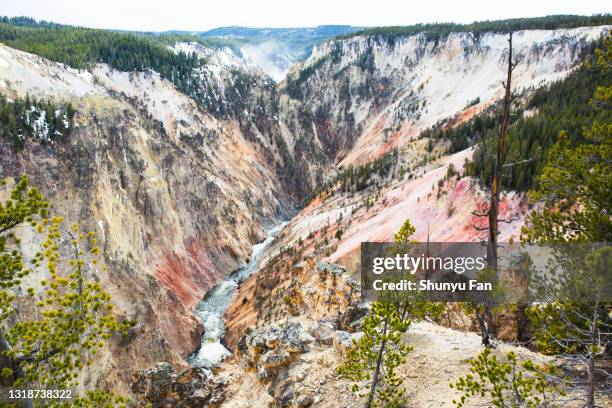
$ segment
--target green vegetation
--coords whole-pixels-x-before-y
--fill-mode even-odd
[[[437,320],[445,307],[445,303],[433,302],[421,297],[402,294],[385,294],[372,303],[371,309],[364,321],[362,329],[363,335],[347,353],[346,359],[337,369],[338,373],[354,382],[351,390],[363,397],[368,396],[366,407],[400,408],[406,406],[406,397],[402,379],[395,370],[406,361],[406,356],[414,349],[402,340],[402,336],[408,329],[413,319],[423,319],[427,317]],[[406,220],[394,236],[395,250],[407,250],[414,241],[410,238],[416,231],[410,220]]]
[[[48,204],[36,188],[29,187],[28,178],[24,176],[12,190],[9,199],[0,205],[0,341],[0,380],[3,385],[27,388],[64,388],[76,385],[79,372],[87,365],[114,333],[126,333],[132,322],[118,322],[110,297],[91,276],[95,276],[100,251],[93,232],[81,233],[76,224],[66,231],[60,217],[50,216]],[[124,406],[124,400],[102,391],[97,391],[80,397],[76,406],[111,406]],[[42,242],[38,251],[32,254],[22,248],[22,244],[16,232],[18,227],[29,226],[36,231]],[[23,279],[34,272],[45,276],[38,289]],[[69,255],[59,252],[63,241],[67,243]],[[24,305],[28,305],[29,310],[23,311]]]
[[[207,63],[194,54],[174,53],[163,44],[167,40],[162,37],[96,29],[46,24],[27,24],[17,21],[3,19],[0,25],[0,41],[14,48],[33,53],[55,61],[63,63],[75,68],[87,68],[96,63],[105,63],[116,69],[124,71],[143,71],[149,69],[156,71],[164,78],[170,81],[181,91],[194,99],[213,113],[225,114],[219,106],[219,101],[212,100],[210,96],[218,93],[212,92],[212,86],[203,68]]]
[[[466,109],[470,107],[474,106],[480,103],[480,97],[476,97],[476,98],[468,102],[466,106]]]
[[[405,397],[401,379],[395,371],[398,366],[405,362],[405,357],[413,348],[402,342],[401,336],[408,330],[411,322],[407,313],[407,303],[375,302],[372,306],[371,311],[365,318],[362,329],[364,334],[347,353],[346,359],[338,369],[338,373],[355,382],[351,388],[353,392],[359,392],[361,396],[368,396],[366,407],[398,408],[404,406]]]
[[[44,144],[59,139],[68,137],[72,129],[72,122],[75,113],[70,103],[60,106],[50,101],[38,101],[28,96],[24,99],[10,100],[0,94],[0,136],[11,139],[15,148],[20,148],[28,138],[36,138]]]
[[[193,57],[182,54],[176,54],[151,39],[129,33],[123,33],[103,30],[64,26],[53,27],[43,26],[28,26],[0,23],[0,41],[14,48],[33,53],[55,61],[64,63],[74,68],[86,68],[95,63],[107,63],[112,67],[122,71],[143,70],[150,67],[167,78],[177,75],[182,78],[194,65]]]
[[[371,162],[355,167],[351,165],[337,175],[331,183],[333,184],[340,183],[340,187],[343,192],[350,191],[361,191],[370,186],[373,182],[372,176],[376,175],[379,179],[383,179],[389,176],[398,159],[398,152],[396,148],[391,151],[383,155]]]
[[[2,16],[0,19],[0,23],[23,27],[39,27],[54,28],[69,27],[64,25],[56,23],[45,21],[38,21],[32,18],[24,16],[10,17],[6,16]]]
[[[350,165],[328,181],[318,187],[306,198],[305,203],[307,203],[316,197],[321,194],[329,194],[339,190],[343,192],[356,192],[364,190],[376,183],[376,178],[381,182],[391,175],[398,161],[399,153],[397,149],[393,149],[374,160],[365,164],[357,166]]]
[[[597,83],[597,88],[587,87],[594,99],[589,103],[589,99],[583,100],[584,115],[593,119],[588,127],[582,127],[580,137],[564,130],[560,131],[558,139],[550,151],[547,163],[538,179],[538,186],[530,194],[533,201],[544,201],[545,205],[541,213],[535,212],[529,217],[530,228],[523,230],[523,238],[528,241],[545,242],[573,241],[592,242],[612,242],[612,222],[609,215],[612,207],[612,196],[609,188],[612,182],[612,94],[612,34],[605,39],[603,48],[597,50],[595,61],[583,68],[588,72],[596,72],[604,79]]]
[[[171,46],[178,42],[196,42],[211,48],[229,47],[240,56],[240,50],[233,41],[223,38],[207,37],[205,38],[200,35],[190,34],[183,32],[170,31],[161,33],[155,32],[123,31],[119,30],[105,30],[105,31],[136,35],[137,36],[147,37],[152,40],[162,44]],[[0,23],[19,27],[42,28],[80,28],[74,26],[45,21],[44,20],[38,21],[32,18],[24,16],[12,17],[4,16],[0,16]]]
[[[403,245],[411,243],[410,237],[416,232],[416,228],[412,224],[410,220],[406,220],[402,225],[398,231],[398,232],[394,234],[394,242],[399,245]]]
[[[341,240],[343,234],[343,230],[342,229],[338,229],[335,234],[335,238],[338,240]]]
[[[366,29],[337,37],[339,39],[345,39],[357,36],[371,36],[383,38],[392,44],[401,37],[423,33],[429,40],[438,40],[444,38],[453,32],[470,32],[476,35],[487,32],[506,33],[513,31],[538,29],[547,30],[612,24],[612,16],[608,14],[590,16],[568,15],[558,15],[530,18],[521,18],[491,21],[483,21],[466,24],[445,23],[419,24],[408,26],[379,27]]]
[[[538,180],[538,188],[531,192],[532,201],[545,201],[545,207],[541,213],[533,213],[530,218],[531,228],[524,230],[524,238],[529,241],[546,242],[571,241],[596,242],[612,242],[612,222],[609,215],[612,207],[612,196],[610,190],[612,183],[612,87],[612,34],[605,39],[602,49],[597,49],[595,61],[583,68],[591,72],[597,72],[604,80],[599,82],[596,89],[588,88],[594,98],[590,104],[583,100],[585,116],[593,118],[589,127],[583,126],[580,138],[565,130],[559,132],[559,136],[549,155],[548,162]]]
[[[470,361],[469,374],[460,378],[454,383],[449,386],[463,393],[459,400],[453,400],[453,404],[458,408],[464,407],[467,400],[473,397],[486,398],[492,406],[499,408],[548,408],[556,406],[555,401],[558,395],[564,395],[563,391],[555,384],[548,381],[547,375],[551,372],[552,368],[539,366],[528,360],[519,363],[514,352],[509,352],[506,357],[506,362],[499,361],[490,349],[485,348],[476,358]]]
[[[430,138],[429,151],[433,150],[434,140],[449,140],[451,144],[449,148],[449,153],[455,153],[465,149],[482,140],[483,136],[492,140],[502,119],[502,113],[497,111],[494,107],[468,121],[456,126],[446,127],[446,121],[442,121],[431,128],[426,129],[422,131],[420,137]]]
[[[350,391],[357,393],[362,397],[368,396],[366,407],[401,407],[405,405],[405,391],[402,385],[402,381],[395,371],[398,366],[405,362],[406,355],[412,351],[412,347],[404,343],[400,337],[408,330],[411,323],[410,316],[411,304],[407,298],[382,299],[374,302],[369,313],[365,318],[362,329],[364,334],[347,353],[346,359],[337,369],[338,373],[354,382]],[[416,231],[410,220],[406,221],[395,236],[396,245],[406,245],[410,243],[410,236]]]
[[[549,153],[549,159],[538,180],[538,188],[530,193],[532,200],[545,202],[541,212],[535,211],[531,213],[522,232],[522,240],[529,242],[552,244],[556,262],[565,266],[568,273],[552,273],[553,280],[533,280],[542,284],[542,289],[554,297],[552,302],[535,305],[528,311],[533,326],[533,336],[539,349],[546,352],[565,354],[588,367],[585,396],[586,407],[594,408],[599,383],[606,385],[612,378],[609,364],[602,368],[598,366],[602,350],[612,344],[612,322],[609,292],[612,285],[609,262],[612,252],[608,246],[586,250],[572,246],[557,247],[554,243],[599,242],[609,243],[612,239],[612,222],[609,215],[612,210],[612,195],[610,190],[612,167],[612,119],[609,114],[612,101],[612,89],[610,78],[612,71],[612,34],[604,40],[603,47],[597,50],[595,60],[586,69],[598,72],[607,79],[593,93],[593,100],[584,107],[596,111],[607,111],[608,115],[598,116],[589,128],[585,128],[580,142],[573,142],[564,131]]]
[[[593,44],[588,49],[584,50],[586,63],[566,78],[533,92],[524,105],[513,110],[506,139],[504,156],[512,163],[521,163],[503,171],[502,188],[524,191],[538,185],[538,178],[547,162],[549,151],[557,141],[557,136],[562,129],[570,144],[582,143],[586,141],[582,131],[595,122],[609,122],[612,118],[612,110],[607,106],[603,106],[599,109],[590,109],[589,103],[597,88],[610,82],[610,74],[595,67],[590,63],[593,59],[597,44]],[[435,140],[449,140],[451,144],[448,152],[455,153],[484,140],[489,141],[485,144],[479,143],[472,160],[467,162],[464,175],[477,177],[483,184],[491,179],[494,163],[490,160],[484,160],[485,155],[490,155],[497,150],[496,135],[502,120],[502,114],[496,105],[468,121],[457,126],[446,128],[444,122],[422,132],[422,137],[429,137]]]
[[[339,182],[340,182],[342,191],[360,191],[365,189],[372,184],[370,179],[372,175],[376,175],[381,179],[388,177],[398,159],[398,153],[397,149],[393,149],[392,151],[383,155],[371,162],[356,167],[350,166],[336,177]]]

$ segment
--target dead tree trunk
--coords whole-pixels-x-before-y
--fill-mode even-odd
[[[499,231],[498,227],[499,223],[499,208],[501,184],[501,174],[503,166],[506,135],[509,123],[511,98],[511,91],[512,73],[516,64],[512,60],[513,51],[512,46],[512,33],[510,33],[508,41],[509,44],[507,76],[506,80],[503,84],[505,90],[502,125],[499,133],[496,158],[492,176],[491,187],[491,193],[488,217],[489,218],[488,229],[487,258],[487,266],[492,269],[497,269],[498,263],[497,246]]]
[[[481,344],[487,347],[491,347],[492,345],[490,341],[490,336],[489,331],[488,324],[486,320],[486,310],[487,306],[485,305],[482,306],[482,311],[480,305],[477,305],[476,312],[476,317],[479,327],[481,334]]]
[[[509,124],[510,114],[510,107],[512,100],[511,90],[512,82],[512,73],[516,65],[513,61],[512,36],[512,32],[510,32],[508,41],[509,45],[508,56],[507,78],[503,83],[504,91],[503,118],[498,137],[497,149],[491,182],[491,193],[488,211],[480,215],[473,211],[474,215],[488,218],[488,224],[487,228],[479,227],[476,229],[488,231],[487,250],[487,265],[489,269],[497,270],[498,264],[498,253],[497,255],[499,228],[499,208],[501,188],[501,181],[502,171],[504,167],[504,155],[506,136]],[[475,308],[475,314],[481,333],[482,344],[487,347],[491,347],[490,336],[490,328],[488,322],[491,314],[490,305],[485,302],[484,304],[477,304]],[[483,146],[487,155],[485,140],[483,136]]]

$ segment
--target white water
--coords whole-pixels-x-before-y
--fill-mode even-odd
[[[209,369],[218,364],[232,353],[220,342],[225,332],[223,316],[230,303],[239,284],[258,269],[266,250],[286,223],[282,223],[267,231],[267,237],[264,241],[253,246],[251,256],[247,266],[231,274],[207,293],[205,298],[196,306],[195,313],[204,326],[204,332],[202,336],[200,349],[189,357],[189,362],[191,366]]]

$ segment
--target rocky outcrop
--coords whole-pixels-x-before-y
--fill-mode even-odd
[[[276,260],[269,262],[257,274],[252,276],[243,283],[237,292],[225,315],[226,325],[225,341],[232,349],[241,337],[251,328],[268,323],[282,320],[284,318],[306,314],[313,320],[329,320],[335,327],[340,325],[353,299],[356,283],[346,273],[346,269],[338,265],[317,262],[314,257],[309,257],[296,265],[284,256],[279,256]]]
[[[140,370],[133,376],[131,389],[137,397],[135,406],[141,408],[149,407],[154,408],[184,408],[219,407],[224,400],[224,387],[227,383],[220,377],[208,377],[203,369],[191,368],[178,372],[168,363],[164,362],[147,369]]]
[[[308,351],[310,345],[315,339],[303,329],[301,323],[294,322],[283,326],[275,324],[256,329],[242,338],[238,343],[237,348],[240,353],[246,357],[247,364],[257,372],[257,377],[263,381],[273,381],[278,374],[279,369],[289,366],[295,359],[295,355]]]
[[[310,309],[295,308],[290,315],[287,303],[267,303],[276,311],[285,310],[285,315],[276,314],[251,321],[251,327],[237,342],[234,357],[220,366],[218,375],[229,380],[226,389],[227,406],[244,408],[254,406],[343,408],[349,406],[361,406],[366,402],[356,394],[349,391],[352,384],[336,372],[350,348],[365,334],[350,327],[358,327],[368,305],[360,304],[357,284],[349,305],[337,306],[332,310],[345,317],[338,320],[334,312],[319,320],[310,314]],[[456,390],[449,388],[448,384],[467,374],[470,366],[468,361],[482,351],[480,335],[469,330],[470,321],[458,305],[450,305],[442,319],[446,323],[460,329],[456,330],[426,321],[413,321],[402,340],[414,348],[405,362],[396,369],[401,377],[411,406],[436,407],[450,407],[459,394]],[[311,275],[310,282],[321,282],[321,274],[328,280],[335,270],[338,281],[351,282],[342,267],[308,260],[289,269],[299,276],[303,271]],[[531,352],[524,348],[498,342],[494,353],[502,360],[509,351],[516,353],[521,360],[528,359],[538,362],[553,362],[551,358]],[[277,287],[270,286],[257,292],[259,296],[273,298],[277,296]],[[311,293],[313,299],[321,296],[324,292]],[[269,265],[258,273],[270,273]],[[276,261],[276,267],[281,268],[281,261]],[[278,287],[284,287],[281,280]],[[267,318],[274,320],[266,323]]]
[[[309,406],[318,399],[312,389],[310,385],[305,384],[306,377],[311,374],[313,356],[321,355],[329,352],[332,345],[341,353],[345,353],[363,333],[349,333],[336,329],[333,323],[325,320],[313,321],[301,314],[302,319],[290,320],[286,322],[279,322],[256,328],[238,341],[236,359],[246,367],[247,371],[252,371],[257,380],[270,396],[272,401],[271,405],[277,407],[305,407]]]
[[[344,323],[357,293],[355,289],[357,284],[346,274],[346,269],[338,265],[318,262],[311,256],[296,265],[285,253],[271,261],[241,286],[226,315],[226,344],[236,352],[231,364],[238,364],[253,375],[258,387],[264,389],[271,405],[277,407],[304,407],[316,404],[320,397],[316,391],[318,382],[323,380],[310,370],[333,349],[343,354],[361,334],[345,332]],[[359,318],[361,313],[350,313],[354,317]]]

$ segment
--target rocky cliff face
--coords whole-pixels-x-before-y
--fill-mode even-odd
[[[251,328],[279,321],[294,316],[306,315],[315,320],[328,319],[339,325],[350,306],[355,289],[355,284],[340,266],[318,263],[314,257],[309,257],[295,266],[287,255],[282,255],[275,258],[263,267],[260,273],[254,275],[242,284],[235,296],[235,300],[226,313],[226,330],[225,343],[233,349],[245,333]]]
[[[353,303],[357,285],[341,266],[319,262],[313,257],[307,257],[304,261],[294,265],[290,256],[284,254],[275,258],[262,268],[262,272],[248,279],[237,294],[235,303],[226,316],[228,324],[226,342],[235,352],[235,358],[221,368],[220,376],[228,379],[226,395],[229,406],[245,406],[249,393],[259,393],[257,406],[294,407],[305,407],[321,403],[330,396],[320,389],[324,381],[336,376],[333,370],[340,353],[344,352],[360,334],[353,334],[343,330],[346,324],[359,316],[353,312],[359,308]],[[229,379],[236,370],[236,365],[244,367],[251,390],[236,388]],[[355,399],[349,395],[344,395],[340,407]],[[331,387],[344,387],[345,383],[336,381]]]
[[[130,345],[117,345],[103,362],[100,377],[119,374],[125,384],[134,369],[165,360],[184,365],[186,356],[198,346],[199,327],[190,310],[207,290],[226,274],[242,265],[250,252],[250,245],[264,236],[263,227],[286,215],[293,193],[278,184],[276,158],[280,156],[267,146],[267,139],[253,129],[248,135],[239,120],[213,117],[154,73],[128,73],[115,71],[105,66],[97,66],[88,71],[79,71],[0,45],[0,92],[9,97],[23,97],[27,94],[71,102],[77,110],[73,132],[69,139],[44,144],[26,139],[24,148],[15,153],[9,140],[0,140],[1,156],[0,177],[15,177],[26,172],[52,203],[55,212],[96,232],[101,241],[109,273],[99,277],[123,313],[139,320]]]
[[[336,372],[347,350],[362,336],[361,323],[368,305],[359,303],[359,283],[352,280],[343,266],[319,262],[308,256],[304,262],[293,264],[293,256],[285,253],[262,267],[260,274],[253,276],[241,287],[234,306],[228,311],[228,344],[233,345],[234,357],[225,361],[216,371],[217,382],[223,382],[224,398],[223,407],[316,407],[337,408],[364,405],[366,399],[348,390],[352,384]],[[411,404],[420,407],[451,407],[453,399],[459,396],[456,390],[449,388],[448,384],[467,373],[470,366],[467,360],[483,350],[479,334],[450,329],[424,321],[412,323],[403,340],[414,347],[406,362],[400,365],[397,371],[402,377]],[[538,362],[558,363],[552,358],[531,352],[524,348],[501,343],[493,352],[500,358],[511,350],[521,358],[528,358]],[[469,329],[469,322],[460,322],[466,316],[454,313],[452,305],[444,316],[462,330]]]
[[[381,36],[363,36],[328,42],[315,48],[311,57],[291,72],[282,86],[280,107],[285,129],[294,135],[293,153],[308,158],[313,183],[350,166],[362,165],[397,149],[397,154],[391,157],[387,176],[370,176],[371,186],[359,191],[343,191],[332,186],[319,195],[292,220],[277,247],[300,245],[304,251],[351,265],[355,263],[360,241],[390,240],[407,217],[416,225],[415,239],[470,241],[483,239],[474,227],[483,223],[471,213],[485,201],[484,193],[475,180],[462,177],[464,161],[472,158],[472,148],[448,156],[445,142],[429,143],[420,133],[434,125],[457,126],[482,112],[501,98],[501,84],[507,59],[507,35],[490,33],[475,36],[470,33],[453,33],[435,39],[422,34],[391,39]],[[580,61],[582,50],[611,28],[607,26],[570,29],[521,31],[514,34],[513,49],[519,63],[513,75],[513,89],[519,94],[565,77]],[[501,239],[517,238],[527,209],[527,204],[522,195],[510,192],[503,201],[501,210],[505,218],[517,220],[501,226]]]
[[[0,92],[11,98],[30,96],[72,102],[76,110],[74,130],[68,139],[45,143],[26,139],[24,148],[15,153],[9,141],[0,139],[0,177],[14,177],[26,172],[52,203],[55,212],[98,233],[109,272],[98,277],[124,314],[139,321],[127,344],[117,342],[101,359],[86,381],[126,385],[134,371],[162,360],[184,366],[187,355],[197,347],[200,329],[190,309],[220,279],[243,264],[253,243],[264,238],[264,227],[290,214],[289,210],[326,178],[342,167],[367,162],[396,147],[400,157],[391,176],[375,179],[376,187],[356,193],[335,192],[320,195],[292,221],[271,252],[293,247],[297,258],[309,253],[351,267],[360,241],[389,239],[407,217],[415,222],[418,240],[430,233],[433,240],[477,240],[471,211],[482,201],[482,192],[472,180],[461,177],[461,168],[471,149],[446,157],[443,144],[429,151],[419,132],[449,117],[454,125],[478,113],[499,98],[507,43],[503,34],[452,34],[436,41],[419,34],[390,41],[380,37],[357,37],[325,43],[279,85],[255,72],[244,69],[192,44],[176,46],[201,53],[212,61],[203,71],[197,101],[184,95],[154,72],[118,72],[102,64],[80,71],[0,45]],[[332,324],[319,331],[339,331],[350,300],[350,281],[312,262],[300,268],[280,267],[268,276],[257,275],[243,285],[227,315],[229,345],[256,341],[243,338],[250,326],[278,323],[285,314]],[[516,32],[515,49],[522,61],[516,72],[517,88],[531,88],[565,76],[579,60],[580,49],[610,27],[593,27],[568,30]],[[260,384],[272,384],[275,403],[307,401],[284,381],[289,371],[278,369],[273,379],[249,379]],[[520,221],[503,227],[502,240],[516,234],[527,206],[520,195],[508,193],[502,213]],[[260,370],[261,354],[283,355],[292,351],[271,346],[262,350],[244,348],[254,372]],[[325,356],[326,334],[310,358],[322,362],[325,381],[333,377],[333,357]],[[279,367],[293,367],[295,360],[281,360]],[[335,343],[341,344],[348,337],[337,333]],[[449,174],[450,162],[459,174]],[[312,403],[316,394],[304,392]],[[238,367],[228,371],[239,378]],[[246,391],[234,389],[235,395],[245,395]]]
[[[331,41],[315,47],[310,58],[290,72],[282,88],[281,111],[287,127],[294,136],[293,150],[304,150],[314,158],[324,157],[328,162],[345,166],[369,161],[394,148],[406,145],[423,130],[442,120],[459,115],[474,99],[480,102],[468,112],[473,115],[501,97],[500,81],[503,77],[507,52],[507,35],[488,33],[476,36],[470,33],[452,33],[440,38],[429,38],[424,34],[395,38],[379,36],[358,36],[344,40]],[[515,90],[537,87],[565,76],[579,60],[582,48],[609,30],[609,27],[587,27],[572,29],[519,31],[514,36],[514,52],[521,61],[514,73]],[[302,104],[296,105],[294,100],[301,100]]]

